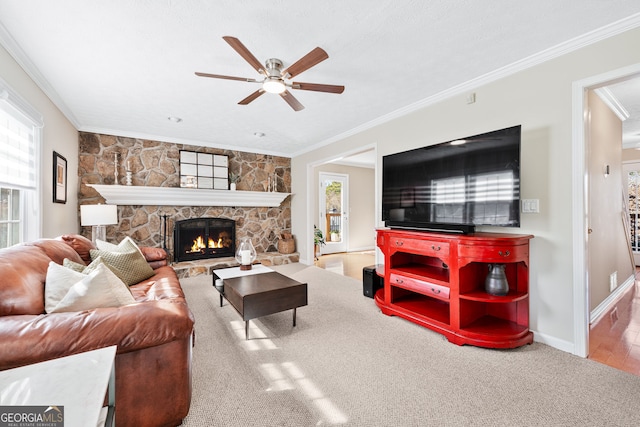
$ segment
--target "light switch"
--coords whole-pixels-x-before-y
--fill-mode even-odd
[[[539,199],[523,199],[521,203],[522,203],[522,212],[525,213],[539,213]]]

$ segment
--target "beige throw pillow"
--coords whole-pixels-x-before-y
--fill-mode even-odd
[[[77,272],[87,275],[96,270],[99,265],[103,265],[110,269],[115,276],[115,274],[109,265],[104,263],[102,257],[98,257],[88,265],[77,263],[66,258],[63,261],[63,266]],[[128,286],[125,285],[127,290],[131,293],[131,291]],[[117,276],[116,274],[116,278],[121,281]]]
[[[125,238],[119,245],[115,245],[105,242],[97,241],[97,246],[104,249],[90,250],[92,261],[100,257],[109,267],[126,285],[130,286],[147,279],[155,274],[153,270],[144,257],[134,242],[129,238]]]
[[[70,260],[71,259],[65,258],[63,261],[63,266],[77,272],[80,272],[86,275],[95,270],[98,264],[104,263],[101,257],[99,257],[94,260],[88,265],[81,264]]]
[[[116,307],[136,302],[126,285],[102,263],[97,263],[94,270],[88,274],[84,274],[59,265],[54,262],[50,262],[47,272],[45,287],[45,311],[48,313],[80,311],[103,307]]]
[[[134,248],[142,254],[142,252],[138,246],[133,240],[133,239],[127,236],[118,244],[114,244],[104,241],[97,239],[96,242],[96,247],[98,250],[102,250],[114,252],[128,252]]]

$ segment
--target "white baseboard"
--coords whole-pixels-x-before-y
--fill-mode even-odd
[[[366,247],[352,248],[348,249],[347,252],[356,252],[371,251],[375,250],[375,246],[368,246],[370,247]]]
[[[534,341],[550,346],[559,350],[574,354],[575,347],[573,343],[569,341],[563,340],[555,337],[534,331]]]
[[[635,276],[631,275],[619,286],[604,300],[590,313],[590,324],[594,324],[610,309],[615,305],[622,296],[630,287],[634,285],[635,281]]]

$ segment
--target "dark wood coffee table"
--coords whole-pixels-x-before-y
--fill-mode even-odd
[[[296,327],[296,308],[307,305],[307,284],[298,282],[290,278],[263,266],[253,266],[257,270],[252,273],[242,272],[237,268],[214,270],[214,286],[220,293],[221,307],[223,303],[223,297],[229,302],[242,317],[245,322],[245,338],[249,339],[249,320],[287,310],[293,309],[293,326]],[[222,279],[222,287],[216,285],[216,279]]]

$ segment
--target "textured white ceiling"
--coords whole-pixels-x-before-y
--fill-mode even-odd
[[[486,0],[365,0],[306,2],[291,0],[252,1],[222,0],[137,0],[25,0],[0,2],[0,41],[80,130],[292,156],[425,103],[429,99],[459,90],[468,82],[562,46],[573,46],[604,26],[623,27],[640,25],[638,0]],[[346,85],[343,95],[301,91],[291,91],[306,108],[296,113],[277,95],[265,94],[246,107],[236,103],[257,89],[253,83],[195,77],[194,71],[253,78],[260,76],[221,38],[227,34],[239,38],[261,62],[272,57],[282,59],[286,67],[318,45],[328,52],[330,58],[296,77],[298,81]],[[169,115],[182,118],[179,124],[168,120]],[[261,139],[254,136],[255,131],[266,134]]]

